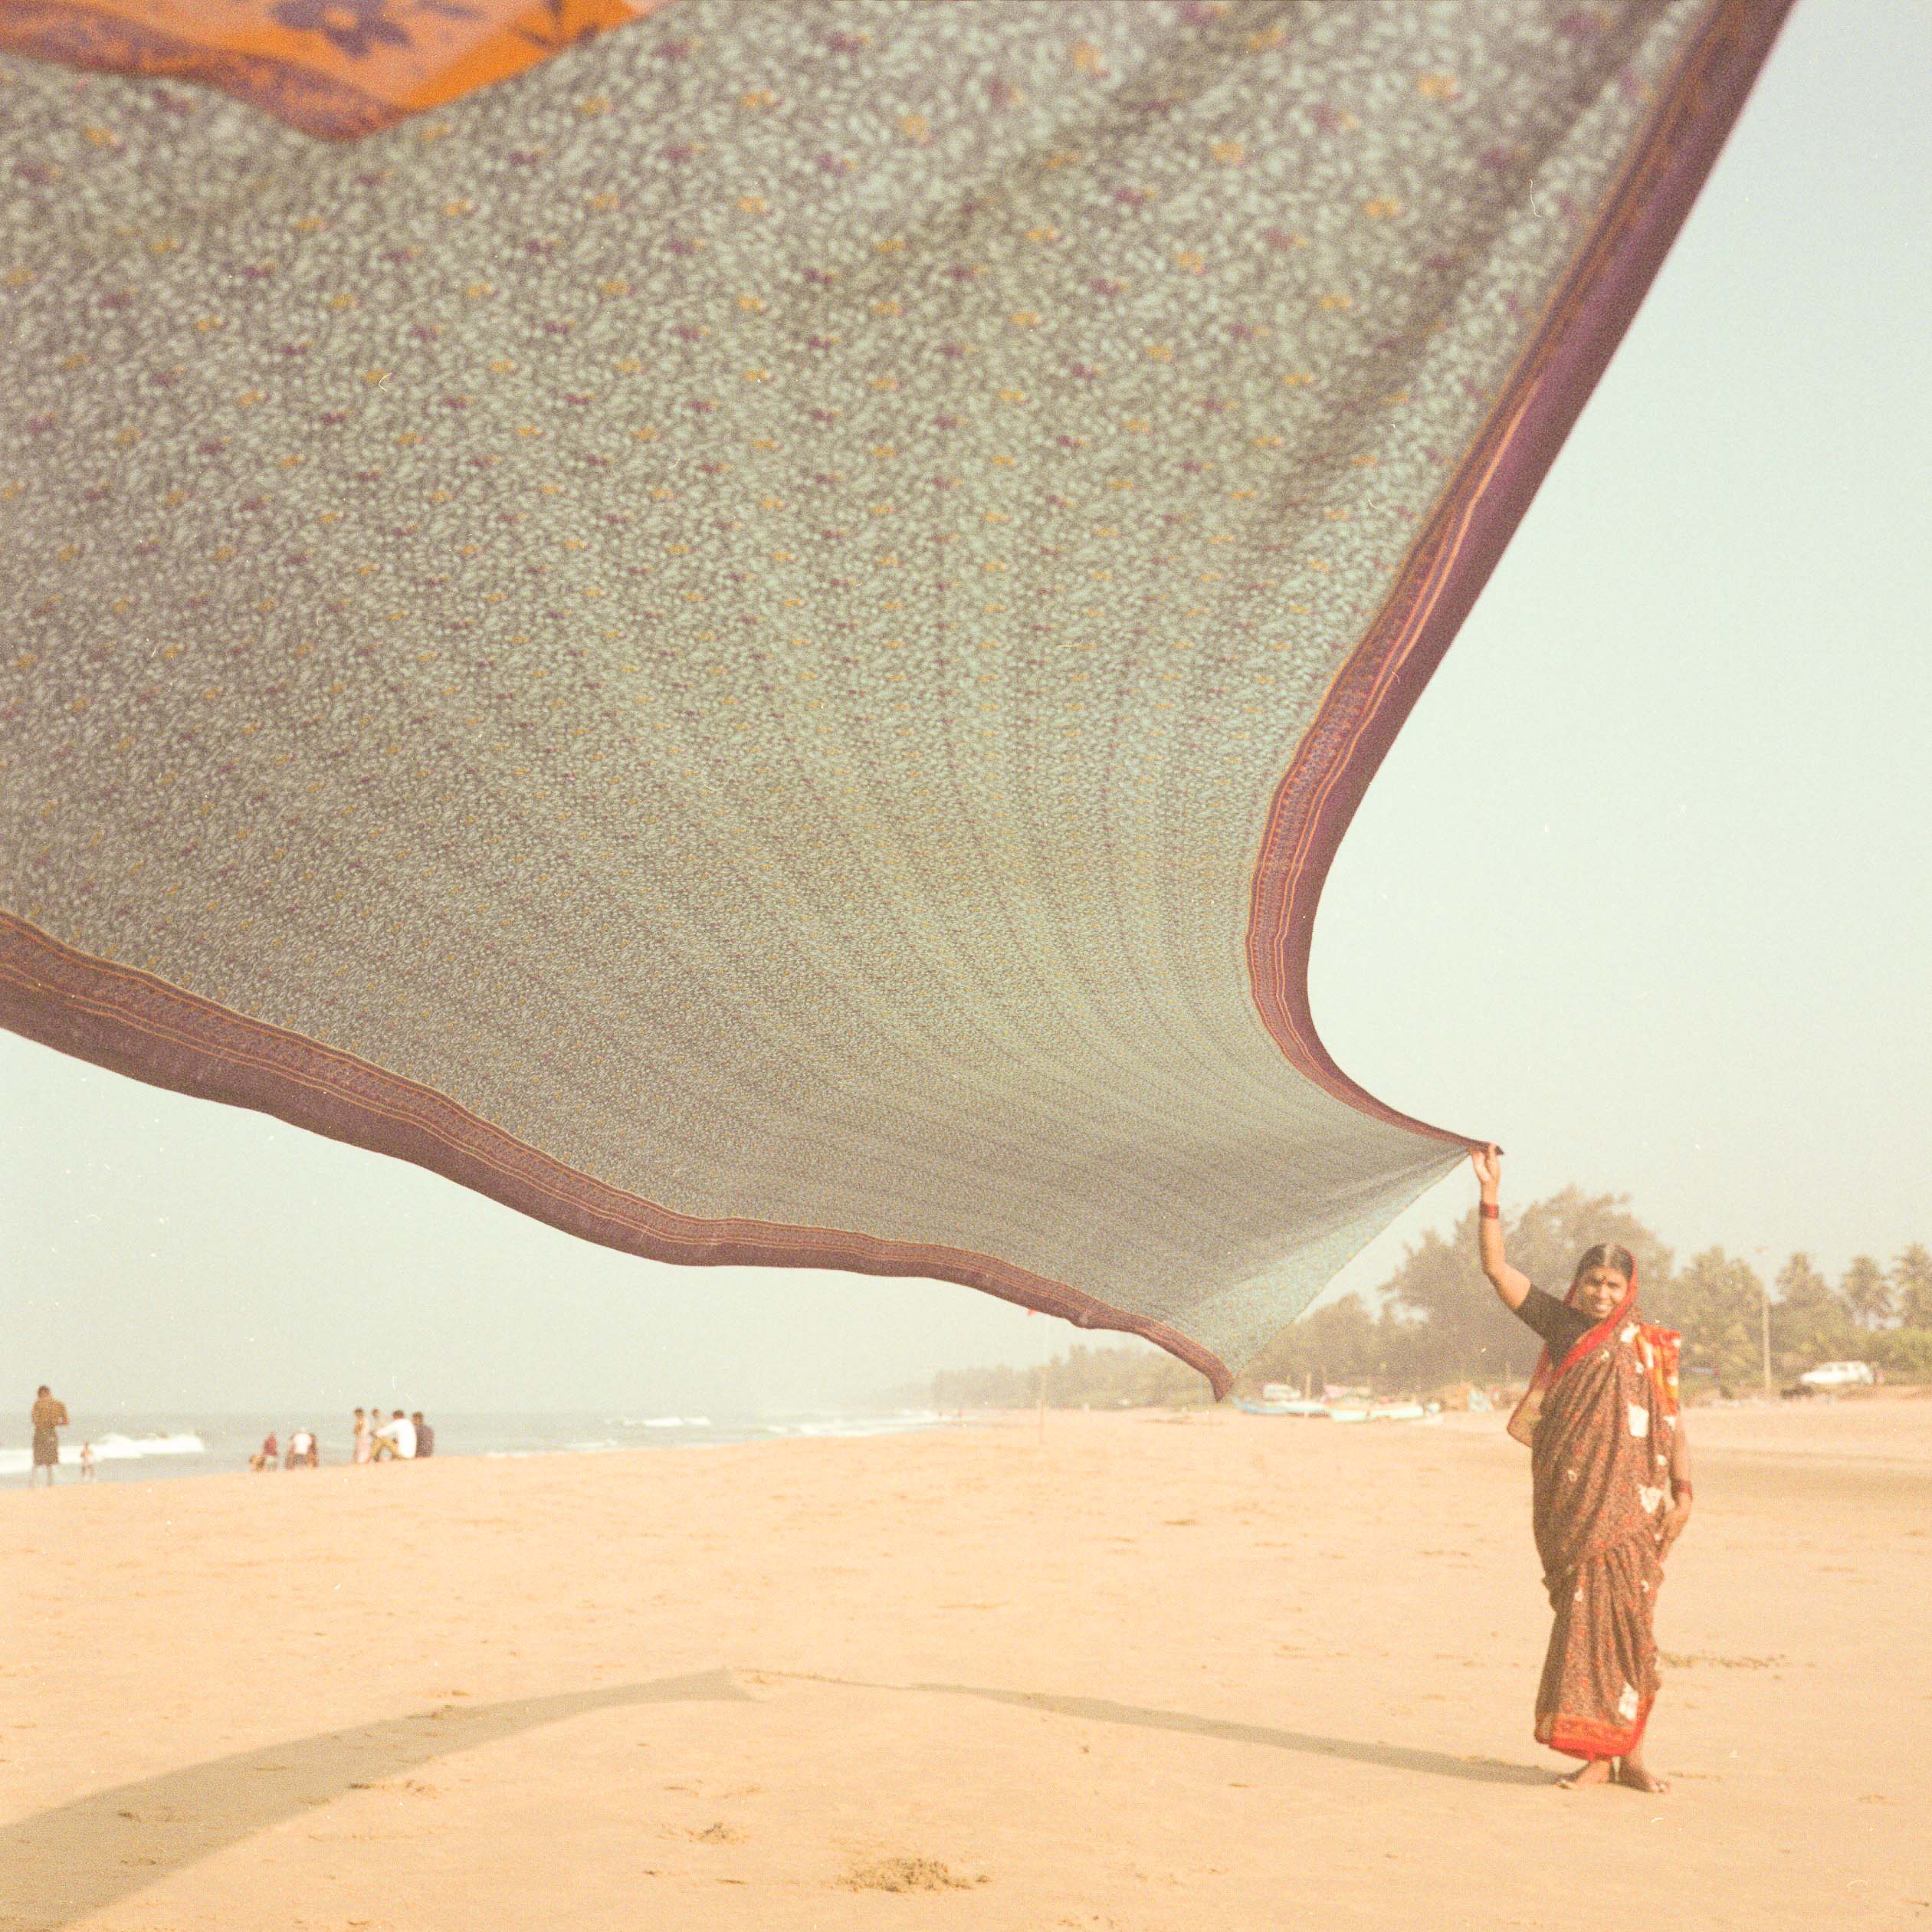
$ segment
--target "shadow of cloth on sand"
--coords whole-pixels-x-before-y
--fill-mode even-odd
[[[700,1675],[468,1707],[458,1704],[298,1739],[162,1773],[0,1826],[0,1923],[19,1923],[52,1932],[191,1865],[286,1819],[326,1805],[343,1794],[453,1753],[601,1709],[677,1701],[756,1701],[722,1668]]]
[[[1100,1699],[936,1683],[854,1687],[913,1691],[972,1697],[1090,1720],[1175,1731],[1319,1756],[1395,1770],[1484,1783],[1543,1786],[1553,1782],[1550,1771],[1478,1757],[1466,1757],[1407,1747],[1353,1741],[1307,1733],[1125,1704]]]

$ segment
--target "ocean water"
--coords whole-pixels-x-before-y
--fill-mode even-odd
[[[795,1437],[850,1438],[957,1425],[956,1419],[927,1409],[888,1412],[815,1411],[758,1415],[425,1413],[435,1432],[435,1455],[513,1457],[548,1454],[591,1455],[635,1449],[701,1447]],[[91,1413],[70,1402],[73,1424],[61,1431],[61,1483],[77,1481],[81,1445],[93,1443],[99,1481],[150,1480],[245,1469],[271,1428],[284,1452],[293,1431],[305,1426],[317,1436],[324,1466],[351,1461],[350,1419],[299,1415]],[[25,1484],[31,1471],[31,1439],[24,1418],[0,1432],[0,1484]]]

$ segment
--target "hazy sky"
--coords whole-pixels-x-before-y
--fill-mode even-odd
[[[1622,1190],[1682,1255],[1716,1242],[1772,1266],[1800,1247],[1835,1274],[1852,1255],[1932,1238],[1932,402],[1921,356],[1932,332],[1931,7],[1886,0],[1802,0],[1705,193],[1512,547],[1380,773],[1343,848],[1319,917],[1312,987],[1315,1016],[1336,1058],[1372,1091],[1419,1117],[1504,1143],[1508,1191]],[[672,1269],[579,1243],[413,1167],[128,1081],[0,1034],[0,1389],[51,1381],[78,1409],[298,1407],[312,1417],[379,1398],[435,1409],[740,1409],[838,1405],[951,1365],[1040,1358],[1075,1332],[953,1285],[792,1271]],[[1431,1194],[1352,1267],[1337,1288],[1380,1280],[1411,1238],[1467,1206],[1461,1174]]]

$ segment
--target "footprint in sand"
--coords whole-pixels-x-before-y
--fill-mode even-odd
[[[942,1861],[931,1858],[900,1857],[862,1861],[854,1864],[836,1884],[851,1890],[874,1890],[894,1892],[966,1889],[991,1882],[985,1873],[968,1877],[956,1875]]]

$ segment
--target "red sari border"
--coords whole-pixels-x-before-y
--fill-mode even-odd
[[[1678,231],[1787,12],[1791,0],[1721,0],[1668,84],[1630,166],[1476,442],[1448,487],[1378,616],[1339,674],[1270,806],[1254,877],[1247,940],[1251,989],[1263,1021],[1292,1065],[1324,1090],[1374,1119],[1457,1145],[1478,1143],[1396,1113],[1346,1077],[1323,1048],[1309,1011],[1307,973],[1316,907],[1337,848],[1369,781],[1520,519]],[[686,1264],[812,1267],[950,1280],[1085,1327],[1141,1336],[1198,1370],[1223,1397],[1234,1379],[1226,1364],[1175,1330],[990,1256],[837,1229],[688,1217],[608,1186],[506,1134],[441,1094],[303,1036],[249,1018],[143,972],[80,951],[16,916],[0,911],[0,1025],[61,1051],[159,1086],[270,1114],[312,1131],[412,1162],[562,1230],[628,1253]]]
[[[1556,1716],[1537,1727],[1536,1741],[1557,1752],[1588,1761],[1629,1756],[1638,1750],[1655,1700],[1645,1699],[1635,1720],[1629,1725],[1611,1726],[1582,1717]]]

